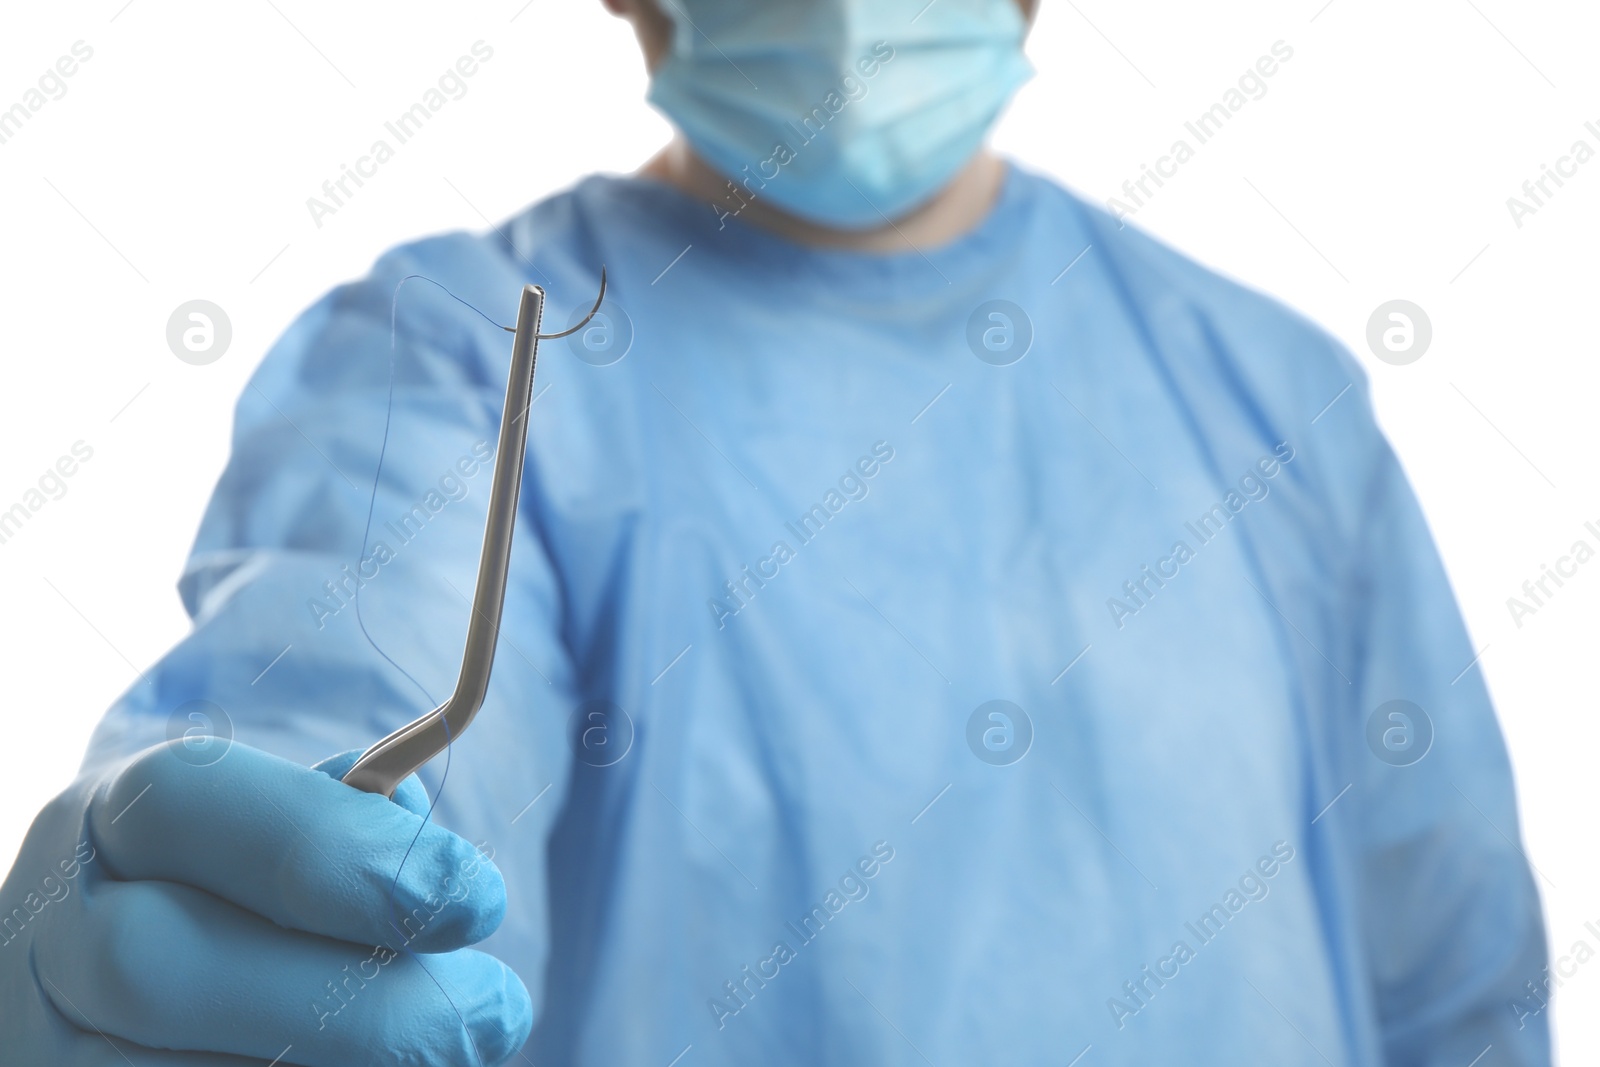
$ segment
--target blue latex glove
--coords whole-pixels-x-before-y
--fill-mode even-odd
[[[428,800],[418,780],[407,779],[392,802],[336,781],[355,757],[348,753],[310,769],[237,743],[216,763],[201,766],[180,741],[150,748],[105,772],[82,778],[47,806],[34,823],[0,896],[0,998],[7,1016],[0,1063],[10,1066],[265,1064],[340,1067],[370,1063],[497,1065],[523,1044],[532,1026],[532,1004],[520,979],[495,957],[465,948],[491,934],[505,914],[505,887],[499,871],[466,840],[423,820]]]

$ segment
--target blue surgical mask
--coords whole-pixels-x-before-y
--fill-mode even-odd
[[[973,157],[1003,106],[1033,71],[1021,51],[1026,26],[1014,0],[672,0],[659,0],[675,26],[671,52],[653,75],[649,100],[676,124],[699,155],[733,183],[725,209],[735,214],[745,202],[766,201],[812,222],[843,229],[867,228],[900,217],[933,196]]]

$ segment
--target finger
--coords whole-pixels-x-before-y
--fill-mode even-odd
[[[377,1049],[385,1062],[412,1063],[498,1063],[521,1047],[531,1030],[534,1011],[527,992],[515,974],[493,957],[470,950],[417,958],[288,930],[201,891],[174,884],[105,882],[95,888],[80,921],[35,944],[39,982],[58,1012],[79,1028],[154,1048],[222,1053],[270,1061],[292,1044],[292,1062],[309,1067],[340,1067],[372,1060]]]
[[[221,1054],[179,1052],[145,1047],[122,1037],[115,1037],[98,1028],[76,1005],[68,1004],[70,996],[51,979],[33,968],[36,983],[21,998],[12,998],[6,1005],[4,1037],[9,1044],[0,1044],[0,1064],[45,1063],[67,1067],[177,1067],[305,1067],[284,1055],[275,1061]],[[31,1055],[27,1060],[3,1056],[5,1049],[19,1055],[23,1050],[11,1047],[21,1041]],[[66,1004],[71,1017],[56,1007]]]
[[[118,1042],[116,1051],[106,1047],[107,1059],[94,1061],[97,1066],[103,1062],[104,1067],[174,1067],[308,1067],[294,1061],[280,1058],[271,1061],[253,1057],[244,1057],[208,1052],[177,1052],[168,1050],[147,1048],[132,1042]]]
[[[237,743],[216,763],[200,767],[184,759],[176,741],[144,751],[95,794],[89,809],[90,833],[108,872],[119,879],[170,881],[203,889],[286,927],[357,943],[397,945],[407,935],[415,952],[447,951],[482,940],[500,924],[506,905],[504,882],[496,868],[470,843],[381,796],[362,792],[326,774]],[[435,912],[441,899],[452,904],[419,933],[407,934],[405,916]]]
[[[431,809],[432,803],[430,798],[417,775],[413,774],[402,780],[391,799],[405,809],[419,816],[426,816]],[[313,764],[312,769],[319,771],[339,780],[354,766],[364,750],[354,749]]]
[[[184,1052],[146,1047],[122,1038],[113,1039],[106,1035],[90,1031],[77,1034],[73,1043],[74,1047],[63,1062],[74,1067],[189,1067],[308,1067],[287,1058],[272,1060],[209,1052]]]

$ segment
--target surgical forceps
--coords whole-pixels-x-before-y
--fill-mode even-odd
[[[515,335],[498,442],[483,543],[461,668],[454,692],[435,709],[390,734],[366,750],[341,780],[366,792],[392,796],[399,783],[459,739],[483,706],[495,655],[509,571],[512,542],[523,473],[538,340],[563,338],[583,328],[598,313],[606,291],[606,272],[601,267],[599,296],[588,316],[568,331],[546,335],[538,333],[546,292],[535,283],[523,286],[516,328],[501,327]]]

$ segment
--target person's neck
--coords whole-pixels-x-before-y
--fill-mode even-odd
[[[955,177],[928,201],[907,215],[864,230],[837,230],[804,220],[757,198],[739,212],[740,221],[747,222],[803,244],[866,252],[887,253],[934,247],[957,238],[978,227],[994,205],[1004,181],[1005,163],[986,149],[979,151]],[[640,175],[670,184],[692,198],[703,200],[713,207],[726,201],[728,180],[712,169],[680,136],[638,170]]]

